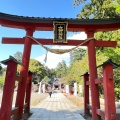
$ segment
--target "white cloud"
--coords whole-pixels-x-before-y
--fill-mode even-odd
[[[60,54],[56,54],[48,52],[47,55],[47,59],[46,63],[44,61],[46,54],[46,53],[41,56],[39,56],[36,58],[35,59],[39,61],[40,61],[40,62],[45,64],[45,66],[48,66],[48,68],[55,68],[59,62],[62,62],[60,61],[65,60],[67,65],[69,65],[70,57],[69,53],[62,54],[58,55]],[[71,39],[82,40],[86,39],[86,34],[84,32],[80,32],[82,33],[71,35],[73,36],[68,37],[68,39]],[[52,46],[52,49],[69,49],[75,47],[73,46],[60,46],[54,45],[56,46]]]
[[[68,37],[68,39],[73,39],[80,40],[84,40],[88,37],[87,36],[85,32],[80,32],[78,35],[78,33]]]
[[[45,61],[46,54],[41,55],[43,56],[39,56],[36,58],[34,58],[42,63],[46,64],[45,65],[46,66],[48,66],[50,68],[55,68],[59,62],[61,62],[63,60],[67,61],[68,63],[70,58],[69,53],[61,54],[56,54],[49,52],[47,54],[47,58],[46,63],[45,63],[44,59]],[[51,48],[53,49],[60,49],[62,48],[58,46],[54,46],[54,47]],[[66,64],[68,64],[67,62]]]

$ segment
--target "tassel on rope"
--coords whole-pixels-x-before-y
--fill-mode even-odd
[[[47,56],[48,52],[47,50],[46,55],[44,61],[46,64],[47,60]]]

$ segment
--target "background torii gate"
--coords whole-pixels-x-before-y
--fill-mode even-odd
[[[17,16],[0,13],[0,25],[7,27],[23,29],[24,30],[26,30],[26,36],[33,36],[34,31],[39,30],[48,31],[52,31],[53,29],[53,21],[67,21],[68,23],[68,31],[77,31],[75,32],[85,31],[87,35],[87,38],[91,38],[94,37],[94,32],[101,31],[115,30],[120,28],[120,18],[116,19],[105,19],[107,20],[96,19],[92,20],[92,19],[83,20],[78,19],[58,18],[40,18]],[[101,117],[96,114],[96,108],[100,108],[99,96],[98,89],[98,85],[96,85],[94,79],[97,78],[96,61],[96,54],[95,47],[116,47],[117,43],[112,41],[97,41],[94,39],[86,43],[83,45],[88,47],[89,70],[90,76],[91,97],[92,99],[92,116],[93,120],[99,120],[100,118]],[[20,110],[19,108],[20,113],[18,117],[19,120],[22,119],[23,107],[25,94],[27,78],[29,62],[30,58],[31,49],[32,45],[37,44],[31,39],[26,37],[24,38],[2,38],[2,43],[5,44],[24,44],[24,49],[23,53],[22,62],[23,66],[22,66],[20,71],[20,75],[23,76],[22,83],[21,82],[18,86],[18,92],[16,102],[16,106],[20,106]],[[41,44],[46,45],[71,45],[75,46],[83,42],[83,40],[68,40],[68,42],[66,43],[53,43],[53,40],[51,39],[37,39]]]

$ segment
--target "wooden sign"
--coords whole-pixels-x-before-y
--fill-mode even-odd
[[[67,27],[68,23],[66,22],[60,22],[54,21],[53,23],[54,37],[53,42],[56,43],[67,43]]]

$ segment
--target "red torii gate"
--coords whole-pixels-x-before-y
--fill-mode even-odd
[[[120,18],[116,19],[104,19],[106,20],[100,19],[88,19],[84,20],[79,19],[59,18],[42,18],[28,17],[18,16],[1,13],[0,14],[0,25],[7,27],[23,29],[24,30],[26,30],[26,36],[33,36],[34,31],[38,30],[47,31],[53,31],[53,22],[55,21],[64,22],[68,22],[68,31],[77,31],[75,32],[85,31],[87,35],[87,38],[93,38],[94,36],[94,32],[101,31],[106,31],[115,30],[120,28]],[[89,70],[90,76],[91,98],[92,96],[92,116],[93,120],[100,120],[101,118],[96,112],[96,108],[99,109],[100,107],[99,95],[98,90],[98,85],[94,83],[96,82],[94,81],[97,77],[96,62],[96,54],[95,47],[116,47],[117,43],[112,41],[97,41],[94,39],[86,43],[83,45],[88,47]],[[2,43],[5,44],[24,44],[24,49],[23,53],[22,62],[23,66],[22,66],[20,71],[20,75],[23,76],[22,81],[18,86],[18,92],[16,102],[16,107],[19,106],[19,113],[18,120],[20,120],[22,119],[24,100],[26,87],[28,72],[29,61],[30,57],[31,49],[32,45],[36,44],[34,41],[27,37],[23,37],[25,38],[2,38]],[[37,39],[41,44],[46,45],[77,45],[83,42],[83,40],[68,40],[68,42],[66,43],[53,43],[53,40],[51,39]]]

